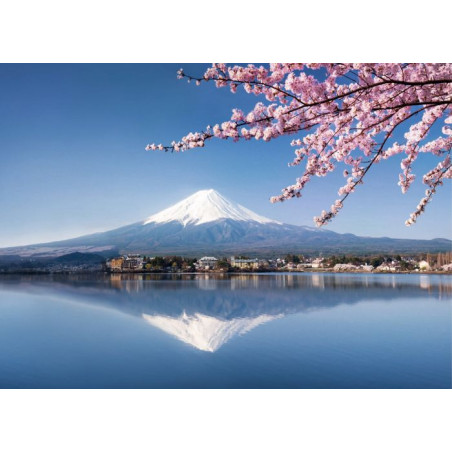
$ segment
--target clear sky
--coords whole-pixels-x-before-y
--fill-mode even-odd
[[[288,145],[292,137],[268,142],[254,141],[239,143],[211,140],[205,149],[177,154],[144,151],[144,147],[151,142],[167,144],[185,134],[228,119],[233,108],[250,109],[259,99],[241,91],[235,95],[206,83],[199,87],[176,78],[176,70],[181,67],[189,74],[202,74],[207,64],[71,65],[15,65],[1,64],[0,70],[0,246],[11,246],[57,240],[110,229],[141,220],[201,189],[214,188],[227,197],[267,217],[293,224],[313,226],[312,217],[330,206],[344,180],[340,173],[310,182],[302,198],[271,205],[268,200],[302,173],[302,167],[288,168],[287,163],[293,158],[293,149]],[[444,185],[415,225],[408,229],[403,223],[415,208],[426,187],[421,183],[422,175],[436,164],[436,158],[424,155],[414,167],[417,179],[407,194],[402,195],[397,183],[401,160],[395,157],[370,169],[363,186],[347,199],[344,209],[327,229],[361,235],[413,238],[451,237],[451,183]]]

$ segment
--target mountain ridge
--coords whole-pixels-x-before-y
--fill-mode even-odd
[[[362,237],[349,233],[342,234],[327,230],[303,226],[297,226],[279,222],[262,216],[224,197],[214,189],[199,191],[179,202],[141,221],[103,232],[96,233],[70,239],[19,247],[13,247],[0,249],[0,257],[9,255],[25,257],[37,257],[56,256],[77,252],[111,255],[120,253],[135,252],[146,254],[177,254],[197,257],[203,254],[219,253],[223,255],[232,254],[246,254],[262,256],[285,252],[305,254],[370,253],[397,253],[450,251],[452,242],[446,239],[423,240]]]

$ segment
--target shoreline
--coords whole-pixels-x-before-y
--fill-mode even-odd
[[[131,271],[111,272],[100,270],[94,271],[22,271],[0,272],[0,277],[4,276],[19,275],[84,275],[91,274],[96,275],[100,274],[105,275],[184,275],[205,275],[214,276],[219,275],[223,276],[228,275],[255,275],[278,274],[290,274],[294,275],[309,274],[346,274],[369,275],[452,275],[452,271],[369,271],[335,271],[332,269],[317,269],[313,270],[306,270],[302,271],[286,270],[256,271],[227,271],[223,272],[219,271],[183,272],[147,271]]]

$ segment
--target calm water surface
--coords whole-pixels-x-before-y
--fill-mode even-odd
[[[0,276],[0,388],[451,388],[451,319],[452,277],[434,275],[262,274],[222,276],[202,275],[24,276]]]

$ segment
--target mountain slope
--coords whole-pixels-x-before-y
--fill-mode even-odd
[[[150,217],[143,221],[108,231],[57,242],[4,249],[0,250],[0,256],[11,255],[44,257],[61,255],[73,252],[87,252],[100,253],[105,255],[128,252],[136,252],[148,254],[181,254],[197,256],[207,253],[269,255],[278,252],[309,253],[378,252],[430,252],[447,251],[451,250],[451,241],[446,239],[418,240],[361,237],[351,234],[339,234],[328,230],[285,224],[263,217],[225,198],[214,190],[202,190],[174,205]]]

